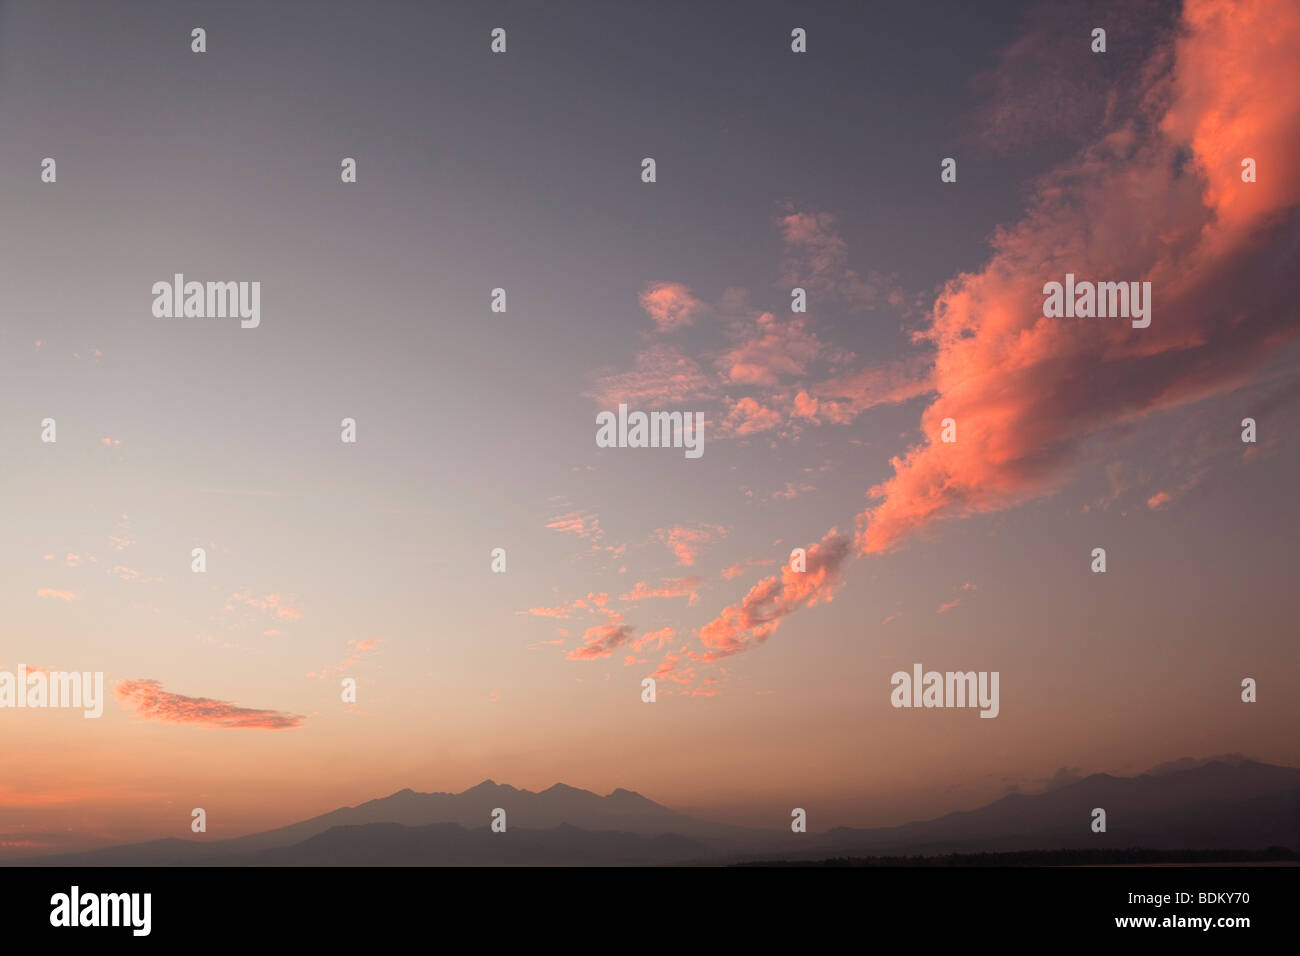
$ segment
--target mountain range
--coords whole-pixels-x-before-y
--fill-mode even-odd
[[[780,859],[794,862],[843,857],[926,856],[973,853],[1142,848],[1158,850],[1258,850],[1281,846],[1300,851],[1300,770],[1236,757],[1174,761],[1132,778],[1095,774],[1038,794],[1010,793],[984,807],[893,827],[867,829],[843,828],[807,833],[738,827],[694,819],[621,787],[606,796],[561,784],[537,793],[487,781],[460,793],[419,793],[409,789],[269,831],[216,842],[167,839],[96,850],[8,861],[9,865],[116,866],[183,865],[249,866],[390,865],[613,865],[718,864]],[[492,810],[506,810],[507,832],[493,833],[488,824]],[[1106,810],[1106,832],[1092,832],[1093,809]]]

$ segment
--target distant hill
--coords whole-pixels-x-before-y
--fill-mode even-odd
[[[601,866],[668,864],[701,857],[708,852],[705,845],[673,833],[651,837],[616,831],[587,831],[565,824],[545,831],[511,827],[506,833],[493,833],[488,826],[468,829],[452,822],[413,828],[393,823],[376,823],[333,828],[295,845],[224,857],[212,862],[217,865],[266,866]]]
[[[1300,851],[1300,769],[1267,765],[1233,755],[1224,759],[1175,761],[1133,778],[1096,774],[1039,794],[1009,794],[983,807],[895,827],[868,829],[842,828],[803,834],[782,830],[757,830],[698,821],[622,788],[605,796],[560,784],[538,793],[486,781],[461,793],[418,793],[409,789],[277,829],[234,839],[201,843],[177,839],[14,861],[18,865],[600,865],[812,860],[1080,850],[1255,851],[1281,846]],[[509,829],[503,835],[487,829],[492,809],[504,808]],[[1093,833],[1090,827],[1094,807],[1107,810],[1107,833]]]
[[[1096,774],[1045,793],[1030,795],[1012,793],[984,807],[898,827],[873,829],[838,828],[816,836],[798,852],[799,858],[830,852],[855,855],[934,854],[1139,847],[1162,849],[1263,849],[1273,845],[1300,849],[1300,770],[1241,760],[1233,764],[1215,761],[1184,770],[1165,769],[1128,778]],[[1091,832],[1091,811],[1099,806],[1107,812],[1107,832]]]

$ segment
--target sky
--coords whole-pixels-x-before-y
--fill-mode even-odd
[[[104,672],[105,712],[0,708],[0,855],[167,836],[190,838],[191,808],[206,809],[209,840],[270,828],[403,789],[458,792],[487,778],[538,791],[558,781],[606,794],[619,786],[708,819],[779,828],[802,806],[812,829],[906,823],[1094,772],[1133,774],[1176,758],[1239,752],[1267,762],[1300,765],[1295,571],[1298,363],[1300,11],[1281,0],[1171,4],[506,4],[0,3],[0,272],[5,304],[0,330],[1,667]],[[1000,673],[1000,713],[891,707],[892,673],[924,668]],[[1151,282],[1152,320],[1044,318],[1042,286],[1065,278]],[[704,413],[704,451],[597,447],[596,414],[619,407]],[[156,317],[151,287],[179,272],[191,280],[260,282],[260,320]],[[1240,700],[1244,677],[1258,680],[1258,702]],[[507,30],[506,53],[490,51],[492,28]]]

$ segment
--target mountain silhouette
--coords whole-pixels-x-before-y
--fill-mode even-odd
[[[800,851],[800,859],[812,854],[924,854],[1139,847],[1166,849],[1262,849],[1272,845],[1300,848],[1300,769],[1268,765],[1243,759],[1230,763],[1216,760],[1185,770],[1171,770],[1167,764],[1134,778],[1095,774],[1039,795],[1011,793],[984,807],[898,827],[863,830],[843,828],[826,832]],[[1094,807],[1106,810],[1107,831],[1099,834],[1090,829]]]
[[[778,859],[801,861],[830,858],[1124,849],[1245,851],[1284,846],[1300,850],[1300,769],[1268,765],[1233,755],[1208,761],[1177,760],[1131,778],[1098,773],[1037,794],[1011,793],[983,807],[894,827],[869,829],[843,828],[798,834],[786,829],[758,830],[696,820],[621,787],[605,796],[559,783],[538,793],[487,780],[461,793],[420,793],[409,789],[276,829],[232,839],[208,842],[168,839],[91,851],[10,861],[24,865],[598,865],[743,862]],[[488,825],[494,809],[506,810],[507,832],[493,834]],[[1107,811],[1106,833],[1091,831],[1093,808]]]
[[[244,866],[608,866],[676,863],[703,856],[708,852],[703,844],[672,833],[651,837],[616,831],[588,831],[565,824],[548,830],[509,829],[507,833],[493,833],[488,826],[468,829],[452,822],[413,828],[391,823],[376,823],[335,827],[295,845],[218,858],[213,864]]]

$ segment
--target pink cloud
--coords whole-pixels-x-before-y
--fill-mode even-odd
[[[633,589],[618,598],[623,601],[634,602],[656,598],[688,597],[688,605],[692,606],[697,603],[699,596],[698,590],[705,580],[697,575],[664,580],[660,585],[650,587],[646,581],[638,581]]]
[[[722,435],[744,436],[768,430],[780,425],[783,418],[778,411],[765,407],[753,398],[745,397],[733,404],[721,428]]]
[[[698,364],[675,347],[659,343],[637,353],[632,371],[608,373],[596,376],[592,390],[586,394],[606,410],[612,410],[624,402],[632,409],[654,409],[710,399],[716,395],[717,387],[705,374]]]
[[[640,295],[639,299],[641,307],[651,318],[659,332],[668,332],[693,323],[697,315],[706,310],[706,306],[691,294],[690,290],[684,284],[673,282],[662,282],[648,286]]]
[[[869,367],[847,375],[830,379],[812,386],[812,395],[802,391],[796,398],[795,411],[801,416],[835,424],[848,424],[863,412],[880,405],[899,404],[925,394],[933,389],[930,377],[931,357],[918,355],[891,364]]]
[[[804,482],[787,482],[784,489],[773,492],[769,497],[773,500],[792,500],[800,495],[816,490],[814,485]]]
[[[728,567],[721,572],[723,577],[729,580],[738,576],[750,567],[763,566],[768,566],[774,563],[774,559],[770,558],[750,558],[745,561]]]
[[[603,535],[597,515],[588,511],[573,511],[554,518],[544,526],[548,529],[563,533],[572,534],[584,539],[599,540]]]
[[[703,655],[692,654],[693,659],[703,662],[712,661],[741,652],[763,641],[779,627],[782,619],[796,610],[832,600],[834,590],[840,582],[842,567],[850,549],[850,541],[832,528],[820,542],[807,548],[806,571],[794,571],[786,564],[780,575],[765,578],[754,585],[739,604],[726,607],[718,617],[700,629],[700,640],[712,651]]]
[[[249,606],[282,619],[299,620],[303,615],[294,598],[275,593],[257,597],[250,591],[243,591],[231,595],[223,609],[232,612],[237,604]]]
[[[244,708],[232,703],[206,698],[192,698],[164,691],[160,683],[154,680],[131,680],[119,683],[114,689],[114,695],[125,708],[134,708],[135,716],[145,719],[173,723],[183,723],[225,729],[261,729],[274,730],[297,728],[306,718],[278,711]]]
[[[881,553],[933,522],[995,511],[1053,493],[1079,459],[1084,440],[1095,433],[1242,386],[1300,336],[1291,284],[1279,279],[1291,266],[1300,226],[1300,179],[1289,175],[1260,176],[1257,183],[1241,182],[1241,157],[1251,156],[1262,169],[1284,170],[1300,149],[1300,96],[1261,96],[1259,90],[1289,90],[1295,85],[1294,51],[1300,43],[1300,9],[1275,0],[1234,3],[1187,0],[1170,70],[1149,70],[1142,100],[1150,115],[1111,128],[1074,158],[1041,179],[1027,216],[994,236],[992,259],[983,269],[951,279],[934,305],[931,326],[919,336],[935,348],[934,400],[921,416],[925,441],[891,460],[895,474],[869,491],[875,503],[858,516],[858,550]],[[1042,318],[1043,283],[1062,280],[1067,271],[1083,278],[1152,282],[1151,327],[1136,330],[1125,320],[1067,320]],[[943,418],[956,420],[957,442],[938,441]]]
[[[809,364],[821,354],[822,345],[810,330],[804,315],[795,314],[779,319],[773,313],[763,312],[751,321],[737,326],[740,343],[722,355],[717,362],[726,380],[735,384],[776,386],[783,377],[803,375]]]
[[[815,308],[820,299],[846,305],[853,312],[871,309],[883,303],[901,304],[901,292],[893,278],[871,271],[865,279],[848,266],[848,245],[835,228],[835,218],[831,213],[790,211],[778,220],[787,252],[781,271],[781,285],[788,290],[795,287],[805,288],[814,300],[809,306]]]
[[[683,670],[678,670],[677,665],[682,659],[681,655],[668,654],[656,670],[648,675],[657,681],[666,679],[681,684],[687,684],[694,680],[695,676],[694,670],[688,667]]]
[[[628,641],[634,628],[625,624],[606,624],[589,627],[584,634],[584,644],[570,652],[566,657],[571,660],[591,660],[610,657],[614,650]]]
[[[590,592],[585,598],[581,598],[553,607],[536,607],[517,613],[521,614],[526,613],[534,616],[567,619],[572,616],[575,611],[603,612],[612,616],[615,612],[604,610],[610,595],[606,592]]]
[[[655,531],[655,537],[666,544],[673,552],[679,565],[692,567],[703,546],[725,536],[727,532],[724,526],[701,524],[694,527],[680,526]]]
[[[347,641],[345,656],[338,664],[324,667],[321,671],[308,673],[306,677],[325,679],[334,674],[340,673],[353,667],[365,659],[378,653],[380,646],[383,642],[383,638],[369,638],[365,639],[351,639]]]
[[[962,138],[998,155],[1016,154],[1045,142],[1083,144],[1117,115],[1133,115],[1142,108],[1143,74],[1152,64],[1143,62],[1152,49],[1160,49],[1179,5],[1158,3],[1134,3],[1129,0],[1092,0],[1083,4],[1039,3],[1025,10],[1025,28],[1001,53],[996,67],[974,78],[972,85],[985,101],[970,113],[971,132]],[[1091,52],[1090,42],[1076,42],[1081,19],[1107,28],[1107,69],[1103,75],[1096,68],[1100,56]]]
[[[638,652],[660,650],[666,643],[674,638],[675,633],[673,628],[665,627],[656,631],[648,632],[635,640],[632,645],[634,650]],[[631,657],[629,654],[629,664]]]

